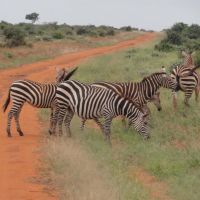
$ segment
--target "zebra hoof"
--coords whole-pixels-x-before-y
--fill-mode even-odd
[[[48,132],[49,132],[49,135],[53,135],[53,133],[50,129]]]
[[[18,131],[18,132],[20,136],[24,136],[23,132],[22,131]]]
[[[10,130],[7,130],[7,135],[8,137],[12,137],[11,134]]]

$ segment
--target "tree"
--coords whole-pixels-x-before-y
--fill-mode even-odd
[[[31,22],[34,23],[39,19],[39,14],[34,12],[30,14],[27,14],[25,17],[25,19],[33,21]]]

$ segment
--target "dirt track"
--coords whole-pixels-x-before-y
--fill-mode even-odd
[[[38,176],[37,171],[37,167],[39,164],[39,153],[37,152],[38,148],[41,144],[40,139],[42,132],[42,127],[37,117],[37,109],[25,104],[21,114],[21,126],[25,133],[25,137],[19,137],[14,129],[12,129],[13,138],[7,138],[6,133],[6,121],[7,115],[1,112],[0,117],[0,200],[46,200],[57,199],[56,196],[50,196],[44,189],[44,185],[37,183],[33,183],[32,179]],[[115,45],[87,50],[86,51],[62,55],[53,59],[45,61],[21,66],[21,67],[0,71],[1,82],[0,87],[1,106],[5,99],[10,84],[15,80],[25,78],[41,82],[54,80],[55,74],[55,66],[73,66],[79,62],[86,58],[111,52],[141,44],[153,40],[157,35],[153,33],[147,33],[141,36],[140,36],[135,39],[119,43]]]

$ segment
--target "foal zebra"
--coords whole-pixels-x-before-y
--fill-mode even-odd
[[[19,118],[20,113],[23,106],[25,102],[26,102],[35,107],[40,108],[51,108],[50,127],[51,130],[53,113],[55,108],[55,97],[56,89],[60,82],[62,82],[68,80],[74,73],[77,69],[76,67],[75,69],[68,73],[65,69],[59,70],[56,78],[57,82],[57,83],[44,84],[36,82],[29,80],[20,80],[13,82],[9,89],[8,94],[8,96],[3,106],[3,111],[5,112],[10,102],[11,97],[13,103],[11,108],[8,114],[7,129],[8,138],[9,137],[11,137],[11,133],[10,128],[12,118],[14,117],[15,119],[17,130],[20,136],[24,135],[20,127]]]
[[[64,116],[65,118],[65,124],[68,136],[71,136],[70,123],[73,117],[74,113],[83,119],[93,119],[98,122],[98,118],[102,117],[105,119],[104,123],[101,127],[106,140],[110,143],[110,128],[112,119],[119,115],[126,116],[134,126],[137,131],[146,139],[150,137],[148,132],[147,127],[146,115],[141,112],[131,101],[122,97],[113,91],[106,89],[84,84],[77,81],[72,81],[72,80],[60,84],[57,88],[56,94],[57,110],[57,115],[54,120],[54,127],[52,132],[55,133],[56,125],[58,119],[59,130],[59,134],[62,135],[62,127]]]
[[[185,97],[184,102],[186,106],[189,106],[189,100],[191,97],[194,90],[195,90],[195,100],[198,101],[199,92],[200,84],[200,77],[198,73],[196,72],[195,71],[197,67],[194,67],[194,66],[191,54],[185,53],[187,52],[182,52],[182,53],[184,56],[184,61],[182,65],[177,66],[173,69],[171,73],[171,77],[177,81],[179,86],[178,88],[179,89],[175,91],[175,90],[172,91],[173,99],[173,105],[175,110],[177,106],[177,92],[179,90],[183,91],[185,95]]]

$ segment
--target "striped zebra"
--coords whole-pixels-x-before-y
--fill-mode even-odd
[[[65,118],[65,124],[68,136],[71,136],[70,125],[72,119],[75,112],[81,119],[94,119],[97,123],[99,122],[103,132],[106,141],[110,142],[110,129],[111,123],[113,118],[120,115],[127,117],[131,123],[140,134],[146,139],[150,137],[147,124],[146,115],[141,112],[131,101],[127,99],[122,97],[113,91],[108,89],[101,88],[88,85],[75,81],[70,80],[60,84],[57,88],[56,94],[57,110],[57,114],[54,120],[54,126],[52,132],[55,133],[56,125],[58,120],[59,130],[59,135],[62,135],[62,127],[64,116]],[[104,118],[104,123],[102,126],[98,119],[99,118]]]
[[[189,53],[188,51],[188,53],[184,51],[182,51],[182,54],[184,58],[183,65],[187,67],[193,68],[194,66],[194,64],[192,56],[193,53],[191,52]]]
[[[198,68],[196,67],[195,67],[193,62],[192,55],[188,53],[184,52],[182,52],[182,54],[184,57],[184,61],[182,65],[179,65],[174,68],[173,69],[171,73],[171,77],[177,81],[179,86],[178,85],[178,90],[173,90],[172,92],[173,98],[173,105],[175,110],[177,107],[177,93],[179,89],[180,90],[183,91],[185,96],[184,102],[186,106],[189,106],[189,100],[191,97],[194,90],[195,92],[195,100],[198,101],[199,92],[200,84],[200,75],[196,72],[194,71]]]
[[[20,80],[13,82],[9,89],[7,98],[3,106],[3,111],[5,112],[10,102],[11,97],[12,99],[12,106],[8,114],[7,129],[8,138],[9,137],[11,137],[11,133],[10,129],[11,123],[12,118],[14,117],[17,129],[17,131],[21,137],[22,136],[24,135],[20,127],[19,119],[20,113],[25,102],[26,102],[35,107],[40,108],[51,108],[50,127],[51,130],[53,114],[55,107],[55,99],[56,89],[60,82],[62,82],[68,80],[74,73],[77,69],[76,67],[75,69],[68,73],[65,69],[60,70],[57,72],[56,83],[52,83],[46,84],[36,82],[29,80]]]
[[[174,89],[174,91],[177,87],[177,83],[169,76],[164,72],[157,72],[159,73],[154,73],[149,76],[144,78],[141,82],[125,82],[120,83],[102,82],[91,84],[92,86],[110,89],[122,96],[129,99],[138,107],[149,114],[150,114],[150,111],[146,104],[150,101],[153,101],[156,105],[159,111],[161,109],[160,104],[159,92],[158,91],[160,87],[168,88],[170,89]],[[81,129],[83,130],[85,122],[83,119]],[[125,123],[124,118],[123,121]]]

